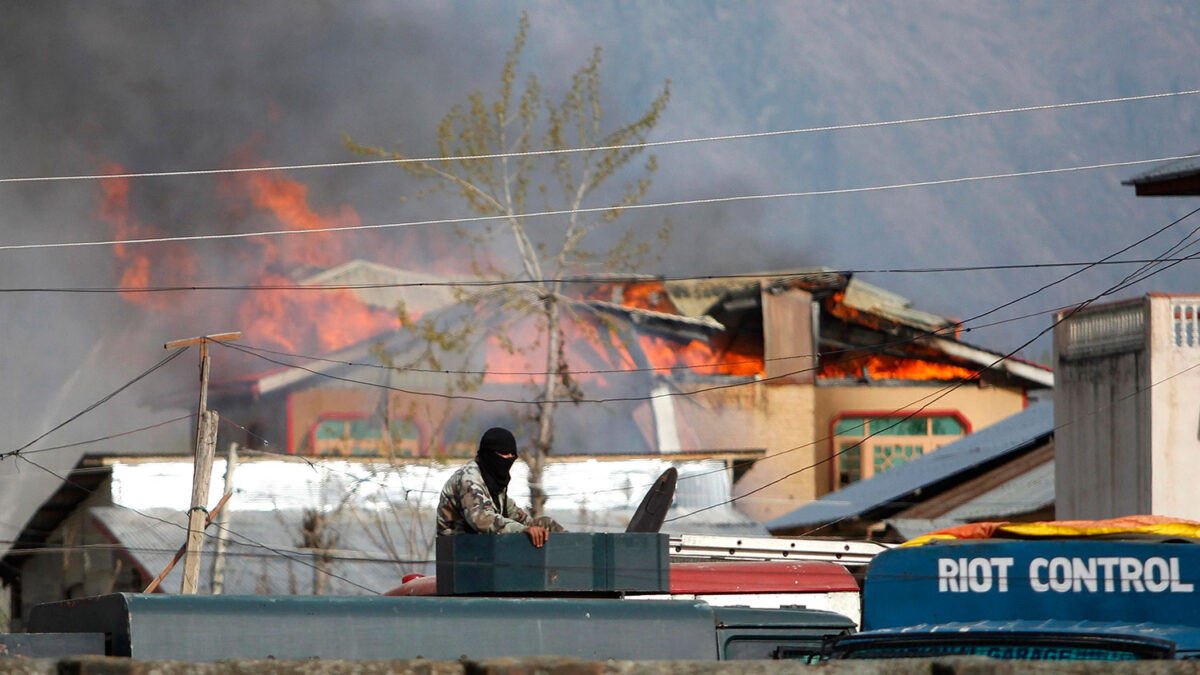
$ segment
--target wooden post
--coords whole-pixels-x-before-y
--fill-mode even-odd
[[[216,545],[212,573],[211,593],[215,595],[223,593],[223,582],[225,567],[226,531],[229,521],[229,511],[222,511],[217,517]],[[236,468],[238,457],[237,452],[238,444],[232,441],[228,447],[227,462],[224,480],[224,499],[233,493],[234,487],[234,472]]]
[[[197,419],[193,487],[189,517],[188,534],[185,550],[183,577],[181,594],[195,594],[198,583],[199,569],[203,541],[208,491],[217,433],[218,419],[216,413],[207,410],[207,389],[210,363],[207,346],[209,342],[220,342],[236,340],[242,337],[240,331],[185,339],[168,342],[163,346],[167,349],[175,349],[199,343],[201,349],[200,372],[200,393]]]
[[[150,593],[154,592],[165,578],[184,555],[186,547],[186,543],[181,545],[169,563],[160,573],[146,588],[142,593]],[[206,528],[221,512],[224,506],[232,495],[227,493],[222,498],[210,512],[205,523]]]
[[[181,594],[195,594],[197,590],[207,511],[207,503],[219,418],[215,411],[205,411],[202,416],[204,421],[195,459],[191,506],[188,513],[188,531],[181,589]]]

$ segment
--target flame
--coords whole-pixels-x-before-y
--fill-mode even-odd
[[[733,345],[726,334],[717,334],[708,342],[698,340],[682,341],[647,335],[639,335],[640,347],[653,368],[666,372],[684,369],[701,374],[717,375],[754,376],[764,374],[764,363],[760,345]],[[619,293],[607,288],[602,288],[601,293],[620,298],[623,306],[674,314],[680,314],[661,281],[646,281],[624,284]]]
[[[307,203],[309,187],[278,172],[258,172],[243,175],[239,187],[245,191],[255,206],[272,214],[285,229],[316,231],[312,233],[298,236],[268,237],[262,240],[264,263],[269,266],[280,263],[327,267],[346,261],[347,256],[342,243],[344,239],[325,229],[351,227],[361,224],[357,214],[353,209],[344,206],[334,214],[322,216]]]
[[[679,314],[678,310],[668,294],[663,283],[659,281],[648,281],[625,284],[621,292],[621,305],[666,313]]]
[[[823,362],[818,376],[822,378],[857,378],[863,376],[864,370],[870,379],[938,380],[957,380],[978,379],[977,372],[969,368],[926,361],[916,358],[905,358],[887,355],[872,354],[868,355],[847,355],[834,362]]]
[[[818,378],[857,378],[865,375],[872,379],[942,380],[957,380],[978,379],[978,373],[970,368],[924,360],[936,358],[940,355],[932,351],[927,352],[914,345],[909,345],[905,350],[913,354],[909,357],[903,357],[879,354],[853,353],[823,357]],[[844,291],[837,291],[826,300],[826,310],[836,317],[878,330],[887,330],[893,327],[887,319],[861,312],[844,304]]]
[[[242,297],[236,310],[238,326],[251,342],[302,352],[334,350],[399,326],[395,312],[367,305],[351,291],[289,290],[249,290]],[[277,171],[242,174],[222,179],[219,192],[236,214],[246,210],[238,204],[248,204],[254,213],[264,214],[279,224],[279,229],[312,231],[359,225],[358,213],[346,206],[324,213],[310,205],[308,187]],[[194,286],[199,261],[185,245],[173,243],[132,245],[118,243],[113,246],[118,287],[127,301],[155,311],[183,315],[196,312],[196,302],[180,303],[174,294],[141,292],[156,286]],[[243,276],[256,286],[294,286],[296,282],[283,273],[310,267],[327,268],[347,261],[353,256],[336,232],[315,232],[309,234],[254,238],[255,251],[247,252],[244,246],[227,259],[244,261]],[[137,219],[131,195],[136,188],[127,177],[101,180],[97,218],[109,224],[113,240],[121,241],[164,236],[164,232]],[[385,251],[372,236],[362,236],[363,248],[378,254]],[[119,163],[107,162],[101,167],[105,174],[127,173]]]
[[[332,291],[302,290],[274,290],[253,294],[237,308],[239,323],[247,337],[257,344],[268,343],[290,351],[303,351],[315,348],[325,351],[332,351],[399,326],[398,316],[393,312],[372,307],[363,303],[349,290]],[[268,276],[262,281],[267,284],[291,284],[287,278]]]
[[[169,309],[175,300],[169,294],[140,292],[152,286],[187,286],[192,284],[196,266],[196,260],[184,246],[172,243],[129,245],[118,243],[113,246],[118,288],[123,298],[132,303],[158,310]],[[161,237],[164,233],[157,228],[143,224],[133,216],[130,204],[130,178],[107,178],[100,181],[101,196],[97,217],[109,224],[112,239],[116,241]],[[126,174],[125,166],[109,161],[100,168],[103,174]]]

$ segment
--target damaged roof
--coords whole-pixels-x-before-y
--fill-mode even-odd
[[[815,287],[839,288],[845,285],[847,277],[826,268],[816,267],[716,278],[680,279],[663,281],[664,287],[669,297],[681,314],[691,317],[700,317],[713,312],[716,305],[722,301],[748,294],[758,295],[763,287],[801,283]]]

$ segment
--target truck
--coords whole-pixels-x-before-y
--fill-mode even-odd
[[[1200,523],[1135,516],[1119,520],[1060,523],[1004,524],[983,528],[981,538],[936,533],[877,555],[868,568],[863,586],[862,632],[832,638],[825,652],[829,659],[874,659],[969,655],[1015,660],[1127,660],[1200,658],[1200,612],[1196,612],[1200,564]]]
[[[386,595],[362,597],[117,594],[39,605],[32,609],[27,628],[49,642],[53,636],[91,637],[94,651],[141,660],[214,661],[228,659],[410,659],[448,660],[551,655],[589,659],[669,660],[818,659],[828,638],[853,632],[856,621],[837,612],[799,607],[716,606],[699,599],[672,598],[666,534],[618,533],[556,533],[542,548],[534,548],[525,535],[463,535],[439,538],[436,595]],[[845,577],[825,575],[825,589],[846,589]],[[658,596],[632,602],[629,595]]]

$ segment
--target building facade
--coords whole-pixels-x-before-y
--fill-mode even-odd
[[[1059,519],[1098,519],[1134,514],[1153,514],[1200,520],[1200,493],[1194,489],[1194,478],[1200,471],[1200,295],[1151,294],[1140,298],[1060,313],[1055,331],[1057,389],[1056,398],[1056,492]]]

